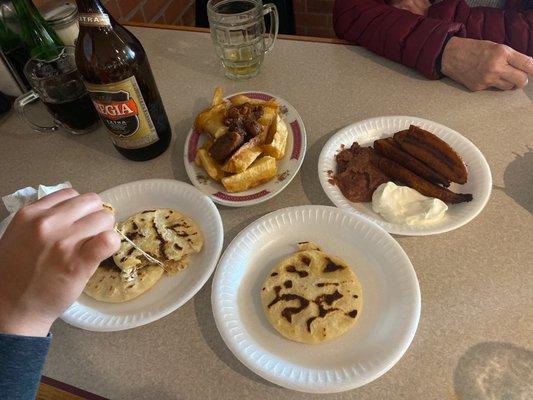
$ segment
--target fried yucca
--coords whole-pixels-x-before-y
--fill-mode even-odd
[[[216,87],[211,106],[204,110],[196,117],[195,128],[210,135],[208,141],[197,151],[195,162],[198,166],[203,168],[210,177],[216,181],[221,182],[229,192],[237,192],[247,190],[273,178],[277,173],[276,159],[281,159],[285,153],[288,132],[286,126],[279,117],[279,103],[274,99],[268,101],[253,99],[243,95],[238,95],[231,98],[230,102],[224,101],[221,87]],[[240,106],[246,103],[261,107],[262,115],[257,121],[263,128],[261,133],[246,142],[222,164],[218,162],[210,155],[209,150],[214,140],[228,132],[228,127],[224,124],[229,104],[236,106]]]
[[[225,174],[221,167],[219,163],[210,156],[208,152],[205,148],[202,148],[197,151],[195,162],[198,164],[196,165],[203,167],[209,176],[216,181],[220,182],[224,178]]]
[[[227,132],[227,128],[224,124],[224,119],[226,115],[226,106],[223,99],[222,88],[218,87],[215,90],[211,106],[202,111],[195,119],[195,128],[203,132],[209,133],[212,137],[217,138],[221,136]]]
[[[227,132],[228,128],[224,124],[224,120],[226,113],[226,107],[224,103],[216,105],[203,110],[196,118],[195,123],[195,128],[200,131],[209,133],[212,137],[217,138],[223,135]]]
[[[277,160],[282,159],[285,153],[288,135],[288,131],[286,125],[278,115],[270,127],[269,132],[267,136],[266,144],[262,146],[262,150],[264,154],[268,155],[275,158]]]
[[[221,87],[216,87],[212,101],[212,105],[215,106],[224,103],[223,95],[223,91]]]
[[[244,171],[262,154],[262,150],[261,146],[265,143],[268,129],[267,127],[263,127],[263,131],[257,136],[251,139],[240,147],[226,162],[223,166],[222,170],[229,173],[240,173]]]
[[[222,171],[230,173],[240,173],[244,171],[262,154],[262,147],[257,145],[246,143],[230,157],[222,167]]]
[[[240,192],[257,186],[272,179],[277,173],[277,169],[276,160],[272,157],[266,156],[257,160],[247,169],[243,172],[223,178],[222,183],[228,192]]]

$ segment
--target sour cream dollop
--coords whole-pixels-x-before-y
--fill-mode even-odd
[[[374,192],[372,196],[372,207],[373,211],[379,214],[389,222],[398,224],[417,225],[429,224],[437,222],[443,219],[448,206],[442,201],[438,199],[424,196],[415,190],[405,186],[399,186],[391,182],[387,182],[380,185]]]

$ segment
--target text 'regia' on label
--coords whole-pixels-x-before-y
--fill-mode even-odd
[[[111,25],[109,15],[102,13],[79,13],[78,16],[79,24],[83,26],[96,27],[105,27]]]
[[[94,105],[99,115],[105,126],[110,133],[111,140],[118,147],[128,149],[136,149],[146,147],[160,139],[159,138],[145,102],[135,77],[132,76],[124,80],[114,83],[108,84],[93,84],[85,82],[86,87],[89,92]]]

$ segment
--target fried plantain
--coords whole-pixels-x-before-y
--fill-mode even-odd
[[[374,141],[374,150],[379,154],[398,163],[421,177],[433,183],[442,185],[448,187],[450,183],[447,179],[426,165],[403,150],[402,150],[400,146],[396,144],[393,138],[387,138]]]
[[[424,163],[448,180],[454,182],[462,184],[466,183],[468,175],[467,170],[460,156],[445,142],[436,136],[416,126],[411,125],[408,131],[403,131],[399,132],[394,135],[394,140],[399,143],[402,149],[411,155]]]
[[[372,162],[385,174],[395,180],[414,189],[420,193],[426,196],[437,198],[445,202],[454,204],[458,203],[471,201],[473,198],[471,194],[458,194],[440,186],[434,184],[420,177],[394,161],[377,155],[376,157],[372,158]]]

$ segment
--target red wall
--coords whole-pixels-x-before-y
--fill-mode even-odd
[[[177,25],[194,26],[195,18],[195,0],[101,0],[116,19],[128,21],[155,23]],[[303,35],[325,37],[335,37],[332,26],[332,9],[334,0],[293,0],[295,14],[296,30],[298,35]],[[35,4],[45,3],[51,0],[34,0]],[[265,4],[269,0],[263,0]]]
[[[295,14],[296,30],[298,35],[302,35],[324,37],[335,37],[332,22],[332,12],[334,0],[293,0]]]
[[[195,17],[194,6],[194,0],[103,0],[104,5],[115,18],[127,21],[143,22],[167,24],[178,25],[194,26]]]

